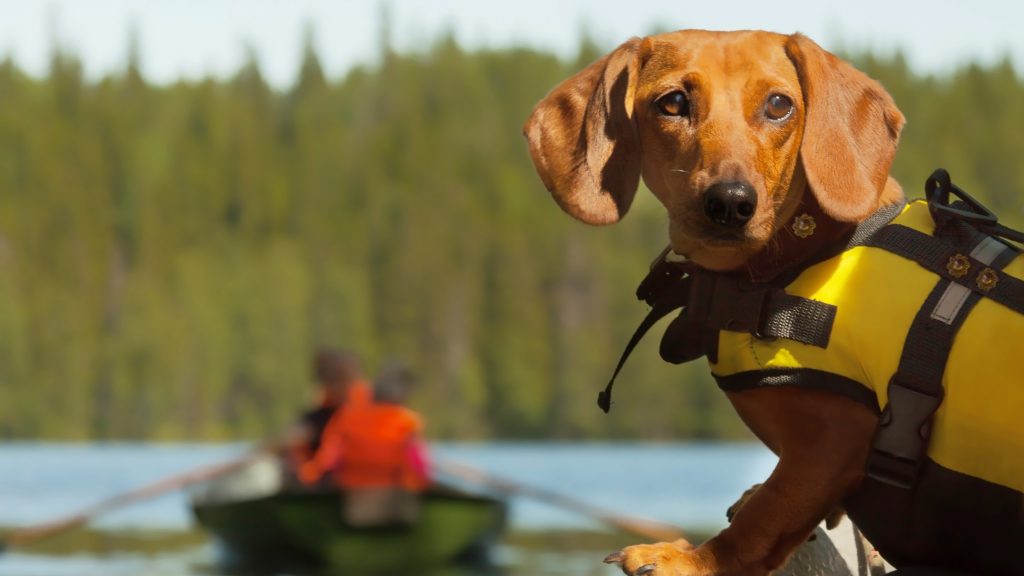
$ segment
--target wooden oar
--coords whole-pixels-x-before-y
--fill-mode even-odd
[[[0,542],[0,552],[47,539],[84,524],[99,515],[127,505],[151,499],[199,483],[217,478],[243,468],[269,452],[280,449],[285,442],[279,441],[271,441],[259,445],[240,457],[224,462],[205,466],[164,478],[149,484],[114,495],[70,515],[34,525],[14,530],[5,534]]]
[[[504,494],[527,497],[592,518],[625,532],[659,541],[674,541],[686,538],[683,532],[675,526],[651,520],[622,515],[553,491],[500,477],[466,464],[445,459],[435,459],[433,463],[436,469],[453,477],[487,487]]]

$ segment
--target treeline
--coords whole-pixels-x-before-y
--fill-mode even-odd
[[[643,196],[621,226],[593,230],[569,219],[549,200],[530,163],[519,130],[531,107],[550,87],[600,54],[587,42],[574,62],[526,49],[465,51],[449,38],[418,54],[382,53],[379,65],[354,69],[341,79],[326,79],[314,51],[307,49],[297,81],[287,92],[270,89],[252,60],[232,78],[154,86],[134,66],[96,82],[86,81],[74,55],[56,52],[47,78],[32,79],[9,61],[0,64],[0,437],[66,439],[217,439],[258,437],[282,428],[308,399],[310,352],[322,344],[349,347],[364,353],[371,368],[390,358],[404,359],[423,377],[414,405],[427,415],[431,437],[469,439],[503,437],[611,438],[740,437],[746,433],[700,363],[674,368],[657,359],[657,335],[640,347],[620,379],[615,410],[605,417],[594,404],[622,346],[646,309],[631,295],[648,262],[666,242],[665,220],[654,200]],[[947,166],[960,184],[1019,225],[1024,205],[1024,86],[1009,63],[963,67],[943,77],[915,75],[900,57],[856,59],[888,87],[909,119],[895,173],[914,195],[934,166]]]

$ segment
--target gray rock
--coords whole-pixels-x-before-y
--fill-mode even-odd
[[[775,573],[780,576],[882,576],[892,569],[882,558],[875,553],[872,547],[855,528],[848,518],[844,519],[832,530],[826,530],[823,525],[818,527],[812,539],[800,546],[784,567]]]

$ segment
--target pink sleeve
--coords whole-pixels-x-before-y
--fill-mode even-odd
[[[422,440],[416,439],[409,443],[408,448],[407,456],[410,468],[415,475],[424,480],[429,479],[429,457],[426,445]]]

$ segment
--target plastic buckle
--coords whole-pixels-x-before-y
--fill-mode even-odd
[[[646,302],[649,306],[654,306],[664,292],[687,276],[689,269],[684,262],[676,262],[666,258],[671,252],[671,247],[666,247],[656,259],[651,263],[649,273],[641,282],[636,291],[637,299]]]
[[[908,490],[913,489],[920,466],[920,462],[901,459],[888,454],[875,451],[869,456],[866,477],[888,485]]]
[[[888,387],[888,403],[881,416],[866,470],[867,477],[895,486],[908,489],[913,486],[926,453],[930,432],[928,426],[932,416],[942,402],[942,396],[933,396],[900,384],[894,376]]]

